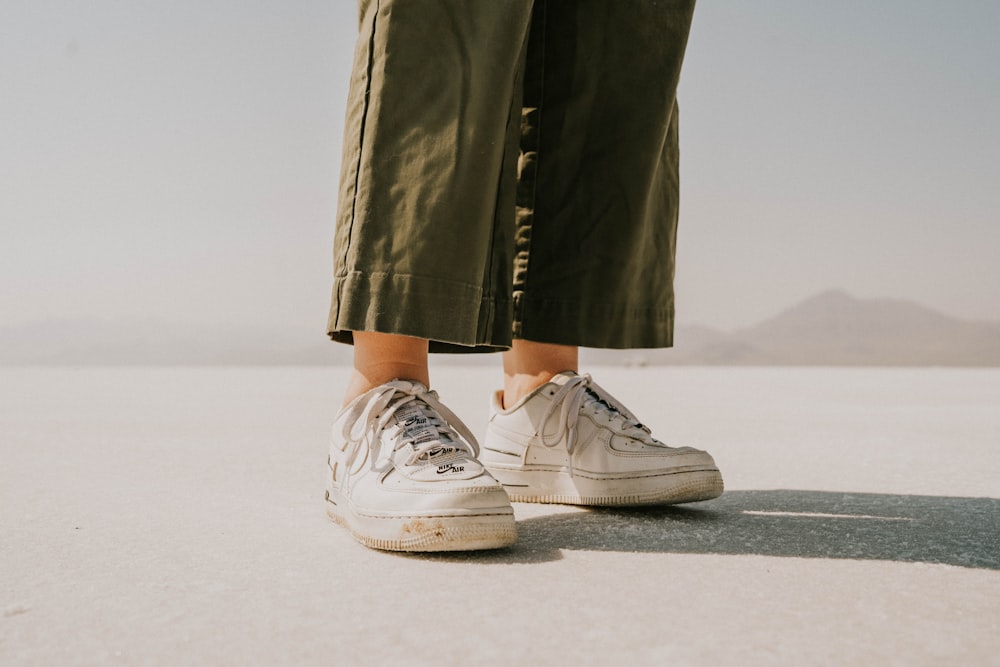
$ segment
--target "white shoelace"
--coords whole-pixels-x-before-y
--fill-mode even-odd
[[[411,466],[422,457],[442,448],[467,451],[474,458],[478,457],[479,447],[475,437],[464,423],[438,399],[437,393],[418,384],[405,381],[392,381],[370,391],[367,399],[357,401],[349,406],[342,433],[343,437],[352,442],[367,441],[372,470],[380,472],[393,465],[392,455],[403,446],[412,445],[413,449],[406,463]],[[431,437],[415,436],[401,426],[390,448],[382,445],[382,433],[398,421],[397,412],[404,406],[416,402],[425,404],[417,408],[426,422],[422,427]],[[363,448],[357,446],[346,465],[351,469]]]
[[[589,374],[571,376],[553,396],[550,404],[543,414],[535,433],[545,447],[555,447],[565,434],[567,451],[570,455],[570,469],[572,473],[572,456],[577,444],[577,422],[581,409],[589,409],[596,415],[603,415],[612,426],[621,433],[649,444],[654,444],[650,429],[639,422],[635,415],[595,382]],[[550,420],[559,409],[559,431],[551,442],[545,432]]]

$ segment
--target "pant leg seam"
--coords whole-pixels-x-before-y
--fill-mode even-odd
[[[371,106],[371,90],[372,74],[374,67],[375,39],[378,22],[378,15],[381,7],[379,0],[375,0],[375,6],[373,12],[371,31],[368,42],[368,58],[365,77],[364,106],[362,111],[358,135],[358,146],[354,177],[354,185],[351,206],[351,218],[345,250],[344,275],[348,273],[347,266],[354,237],[353,233],[356,222],[358,194],[359,185],[361,178],[362,160],[364,145],[365,131]]]

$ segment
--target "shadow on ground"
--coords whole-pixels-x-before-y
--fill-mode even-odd
[[[876,560],[931,563],[1000,570],[1000,499],[823,492],[800,490],[729,491],[717,500],[681,506],[638,509],[599,509],[534,517],[518,522],[520,538],[516,548],[479,556],[488,562],[542,562],[560,559],[560,550],[681,553]]]

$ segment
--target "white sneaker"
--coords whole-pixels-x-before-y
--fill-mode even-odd
[[[493,395],[493,411],[481,457],[485,466],[503,485],[513,501],[608,506],[671,504],[705,500],[717,497],[723,493],[723,481],[712,457],[706,452],[688,447],[669,447],[653,438],[649,430],[630,412],[589,377],[568,371],[559,374],[507,410],[502,408],[502,390]]]
[[[327,481],[327,513],[332,519],[346,526],[357,540],[372,548],[401,551],[441,551],[487,549],[509,546],[517,540],[513,511],[505,491],[477,460],[478,444],[466,426],[438,400],[437,394],[416,381],[394,380],[363,394],[340,412],[333,426]]]

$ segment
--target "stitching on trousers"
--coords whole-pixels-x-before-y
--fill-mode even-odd
[[[366,70],[364,98],[364,104],[358,134],[358,153],[355,167],[354,188],[351,206],[351,216],[345,251],[344,269],[347,270],[348,260],[353,241],[353,233],[356,222],[356,211],[365,133],[370,106],[372,74],[374,66],[375,37],[380,9],[380,2],[376,0],[372,19],[370,36],[368,42],[368,60]]]
[[[505,182],[505,175],[511,155],[504,149],[494,205],[493,223],[491,227],[487,270],[484,284],[484,302],[488,301],[485,297],[489,293],[487,320],[483,329],[489,339],[493,339],[497,308],[497,304],[513,301],[513,294],[508,298],[505,294],[497,297],[498,289],[510,288],[510,285],[502,286],[493,284],[497,221],[498,217],[501,213],[501,196]],[[522,62],[521,73],[515,73],[504,138],[506,144],[510,126],[514,123],[520,124],[521,109],[523,105],[523,92],[528,41],[530,34],[530,15],[529,23],[524,35],[524,40],[518,57]],[[512,227],[516,227],[516,197],[517,185],[516,176],[512,185],[514,191],[513,196],[515,207],[515,213]],[[513,267],[510,265],[511,279],[513,279]],[[517,88],[518,84],[522,88],[519,96]],[[517,318],[512,318],[511,325],[515,322]],[[516,108],[515,101],[520,101]],[[516,160],[512,168],[516,168]]]

